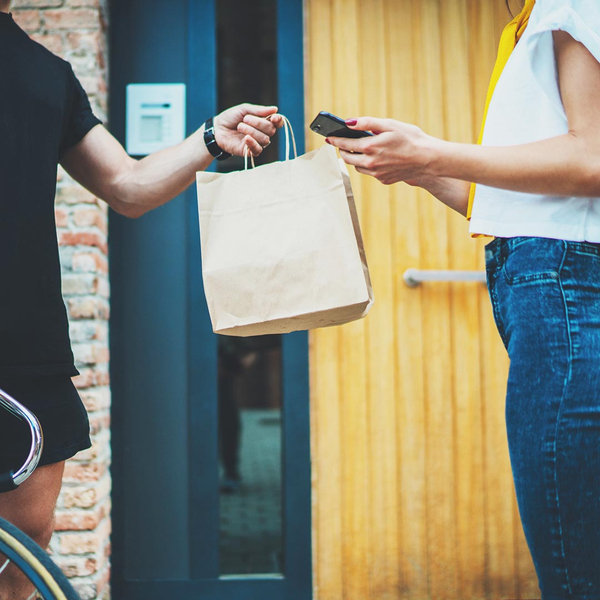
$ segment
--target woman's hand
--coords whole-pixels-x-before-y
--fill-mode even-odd
[[[412,185],[419,185],[419,180],[430,175],[428,169],[433,160],[434,150],[436,140],[426,134],[416,126],[389,119],[382,119],[366,117],[350,119],[345,122],[351,129],[363,131],[372,131],[375,136],[357,139],[334,137],[327,138],[327,142],[339,148],[341,156],[346,163],[355,166],[358,172],[374,177],[382,183],[387,185],[399,182],[406,182]]]
[[[258,156],[270,143],[270,139],[283,124],[283,117],[277,113],[277,106],[264,106],[248,104],[241,104],[228,109],[214,118],[215,138],[220,148],[233,155],[242,156],[246,145],[254,156]]]

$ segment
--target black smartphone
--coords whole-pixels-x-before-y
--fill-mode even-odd
[[[311,130],[326,137],[333,137],[358,138],[373,136],[374,134],[367,131],[359,131],[351,129],[347,127],[344,120],[328,112],[321,111],[313,121],[310,126]]]

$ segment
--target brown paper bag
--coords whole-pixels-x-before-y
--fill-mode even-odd
[[[373,294],[349,176],[343,162],[339,161],[333,147],[326,146],[290,161],[288,126],[286,122],[286,160],[252,169],[225,174],[198,172],[197,183],[204,287],[213,329],[217,333],[235,336],[245,336],[282,333],[343,324],[366,316],[373,302]]]

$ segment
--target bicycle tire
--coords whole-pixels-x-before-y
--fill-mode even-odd
[[[59,567],[53,563],[49,555],[30,538],[12,524],[0,517],[0,553],[5,555],[25,576],[34,586],[43,600],[81,600]]]

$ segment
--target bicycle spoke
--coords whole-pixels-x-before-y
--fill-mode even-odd
[[[10,563],[10,560],[7,559],[5,563],[0,567],[0,574],[5,570]]]

